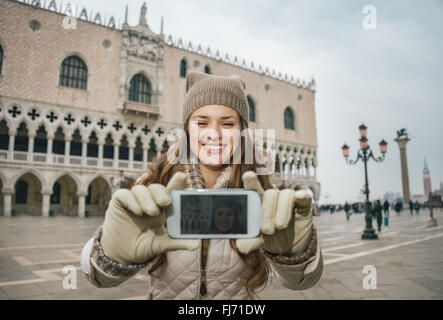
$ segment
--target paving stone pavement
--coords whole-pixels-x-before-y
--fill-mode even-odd
[[[443,296],[443,212],[436,209],[434,213],[439,225],[433,228],[426,228],[426,222],[429,218],[429,211],[423,211],[418,215],[411,216],[407,211],[398,216],[391,212],[389,226],[383,226],[378,240],[360,240],[365,223],[363,214],[354,214],[348,222],[343,212],[325,213],[313,219],[317,227],[325,264],[323,274],[319,282],[310,289],[302,291],[295,291],[284,288],[275,276],[271,277],[269,285],[258,295],[263,299],[434,299],[442,300]],[[145,299],[148,286],[147,269],[143,269],[135,276],[116,288],[97,288],[88,282],[81,271],[77,271],[77,289],[63,289],[63,267],[70,265],[80,270],[79,258],[82,247],[93,234],[95,229],[103,222],[103,217],[80,218],[59,216],[50,218],[31,216],[5,217],[1,216],[0,221],[0,300],[18,299]],[[376,276],[376,289],[365,289],[363,285],[364,278],[370,275],[362,272],[366,265],[375,266]]]

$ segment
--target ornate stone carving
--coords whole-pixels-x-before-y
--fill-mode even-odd
[[[129,32],[128,38],[123,42],[127,47],[127,51],[129,56],[135,56],[146,60],[155,62],[159,58],[161,59],[163,56],[163,47],[161,43],[156,39],[151,39],[137,33]]]

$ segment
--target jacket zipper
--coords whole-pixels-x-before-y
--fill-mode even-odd
[[[206,268],[209,249],[210,240],[208,239],[204,239],[202,240],[201,259],[201,268],[200,272],[201,277],[199,292],[201,297],[203,298],[207,293],[207,289]]]

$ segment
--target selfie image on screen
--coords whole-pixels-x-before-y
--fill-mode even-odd
[[[181,234],[247,234],[247,195],[241,195],[233,196],[229,195],[181,195]]]

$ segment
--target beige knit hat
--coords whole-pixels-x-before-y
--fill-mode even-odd
[[[239,75],[225,76],[218,76],[194,71],[188,73],[187,77],[185,101],[184,103],[183,124],[187,121],[194,110],[200,107],[213,104],[226,106],[236,110],[243,119],[247,122],[249,122],[249,108],[245,92],[245,82]]]

